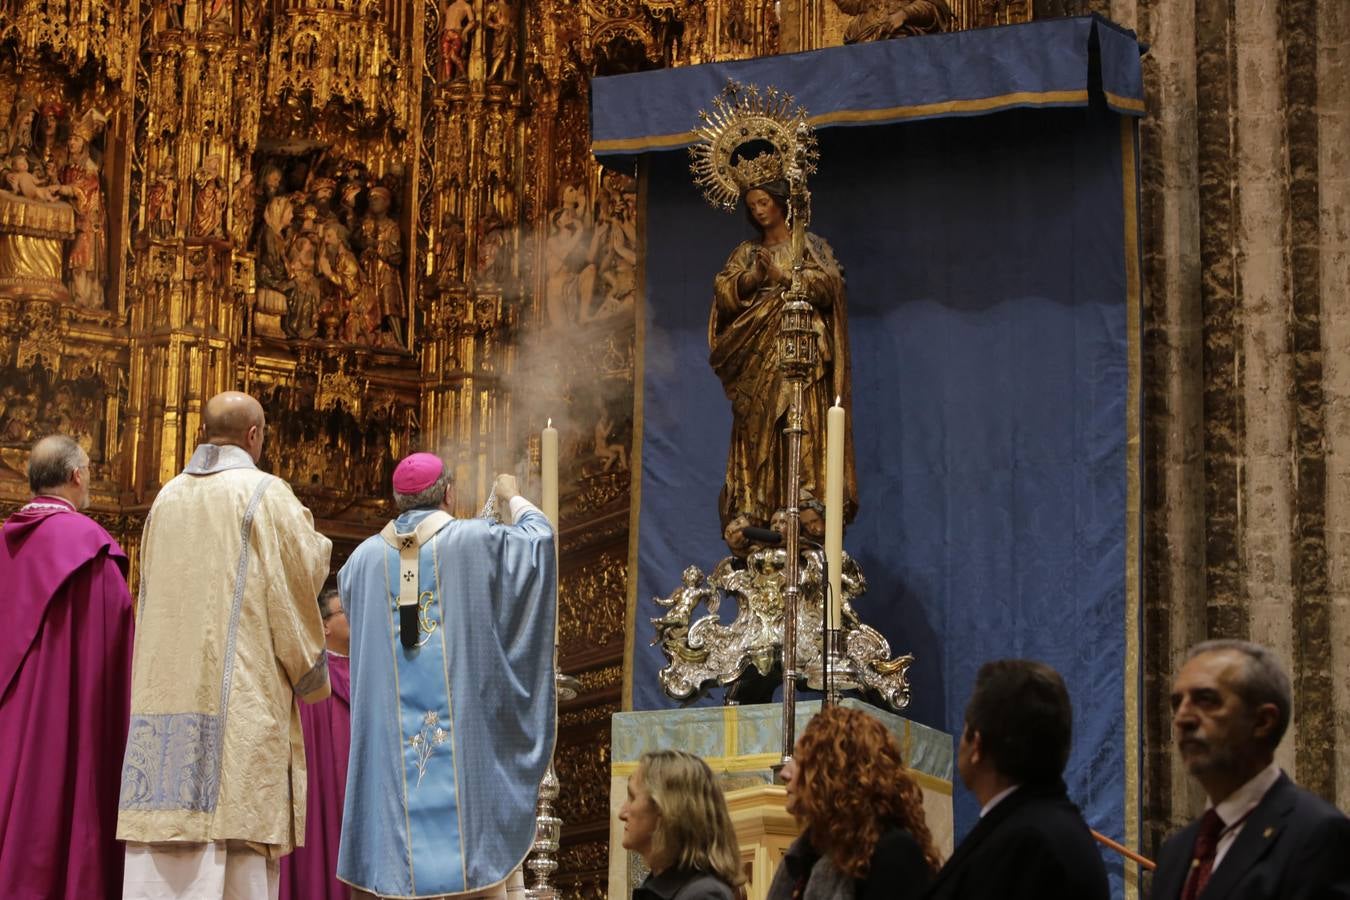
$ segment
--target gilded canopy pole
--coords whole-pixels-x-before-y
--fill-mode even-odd
[[[806,228],[810,214],[810,196],[806,183],[809,128],[803,120],[795,130],[784,174],[789,186],[792,274],[780,325],[780,367],[790,387],[790,404],[784,433],[787,443],[787,475],[781,501],[786,512],[783,535],[786,552],[784,597],[782,758],[785,763],[791,756],[795,741],[795,705],[796,683],[799,676],[797,665],[797,623],[800,600],[800,521],[801,449],[803,432],[803,395],[807,380],[817,364],[818,349],[812,322],[812,311],[803,282]]]

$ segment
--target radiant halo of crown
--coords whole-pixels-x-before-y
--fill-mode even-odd
[[[794,105],[793,97],[772,87],[761,93],[758,87],[729,81],[721,93],[712,100],[712,113],[699,111],[701,125],[696,131],[699,140],[690,148],[691,171],[706,200],[715,207],[732,212],[746,190],[784,177],[795,164],[802,178],[814,172],[817,157],[815,136],[804,109]]]

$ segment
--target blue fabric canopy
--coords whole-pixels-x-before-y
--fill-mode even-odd
[[[1027,24],[849,46],[746,61],[727,62],[594,79],[592,83],[592,136],[594,153],[601,158],[684,147],[692,143],[699,113],[729,81],[761,84],[772,83],[806,108],[815,127],[885,124],[905,120],[986,114],[1019,107],[1087,106],[1095,88],[1108,106],[1121,114],[1143,115],[1144,99],[1138,44],[1133,33],[1096,16],[1044,20]]]
[[[1092,16],[597,80],[593,90],[595,151],[603,157],[681,146],[727,78],[793,93],[821,127],[819,172],[811,180],[814,231],[829,241],[846,271],[853,364],[853,430],[861,508],[844,541],[869,581],[857,611],[901,652],[914,652],[912,719],[958,735],[976,672],[990,658],[1023,657],[1044,660],[1063,674],[1075,705],[1074,748],[1065,779],[1093,828],[1138,847],[1140,772],[1139,276],[1137,118],[1142,109],[1139,49],[1131,34]],[[632,572],[631,706],[637,710],[673,706],[656,679],[665,659],[651,642],[651,620],[691,563],[708,570],[724,555],[717,509],[730,432],[730,407],[708,363],[707,326],[714,276],[738,242],[754,235],[744,219],[710,210],[690,178],[686,153],[656,152],[645,160],[645,280],[639,337],[639,448],[635,452],[637,570]],[[1134,872],[1106,854],[1116,896],[1138,896]],[[958,837],[974,824],[979,805],[959,787],[955,797]]]

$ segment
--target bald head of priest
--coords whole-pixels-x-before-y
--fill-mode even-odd
[[[236,391],[226,391],[213,396],[205,406],[201,431],[201,443],[219,446],[236,446],[245,450],[256,463],[261,458],[265,437],[265,413],[260,403],[250,395]]]

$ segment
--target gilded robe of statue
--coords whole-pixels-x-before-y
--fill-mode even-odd
[[[763,285],[744,298],[738,286],[741,276],[753,270],[760,241],[745,241],[737,247],[713,282],[715,299],[709,322],[710,362],[732,406],[733,422],[725,481],[718,504],[723,527],[739,515],[745,515],[752,525],[767,525],[775,511],[787,505],[784,484],[788,468],[783,434],[790,400],[790,389],[780,370],[780,319],[786,300],[781,286]],[[825,498],[825,414],[838,395],[849,409],[851,398],[846,299],[843,274],[827,242],[808,233],[805,264],[801,275],[808,302],[813,306],[818,358],[803,390],[803,436],[801,446],[801,488],[819,499]],[[845,448],[845,519],[850,521],[856,509],[857,488],[851,434]],[[766,247],[782,272],[792,272],[790,240]]]

